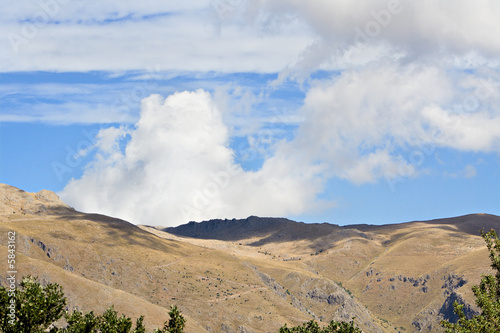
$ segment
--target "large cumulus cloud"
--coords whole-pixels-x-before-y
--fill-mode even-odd
[[[314,200],[322,185],[316,180],[318,173],[308,165],[299,164],[296,155],[285,156],[279,154],[265,162],[263,168],[256,172],[245,171],[234,160],[234,153],[229,147],[228,129],[222,120],[220,112],[215,105],[209,93],[201,91],[176,93],[165,99],[157,94],[143,100],[140,119],[133,128],[123,127],[110,127],[99,132],[97,145],[98,153],[81,178],[71,181],[60,194],[65,201],[84,211],[93,211],[121,217],[137,223],[164,225],[174,225],[193,220],[226,217],[245,217],[252,214],[269,215],[296,214],[315,206]]]
[[[99,153],[82,178],[69,183],[61,195],[70,203],[77,203],[80,209],[98,211],[127,218],[134,222],[168,225],[216,217],[243,217],[249,215],[283,215],[309,212],[325,204],[318,200],[328,179],[345,179],[355,184],[374,183],[383,180],[393,184],[396,178],[419,176],[422,156],[440,148],[463,152],[499,153],[500,141],[500,82],[498,54],[500,50],[500,4],[495,0],[461,1],[412,1],[380,0],[328,1],[262,0],[234,2],[228,17],[218,17],[221,29],[199,29],[206,21],[187,13],[161,19],[180,24],[195,22],[194,28],[173,29],[171,25],[160,26],[149,20],[128,20],[122,25],[131,30],[139,25],[158,33],[145,36],[134,33],[127,41],[118,37],[118,52],[124,55],[117,65],[97,61],[84,62],[79,68],[139,68],[150,61],[166,68],[226,71],[274,72],[279,74],[270,89],[277,89],[288,80],[301,82],[305,97],[299,109],[301,122],[291,138],[269,146],[262,167],[256,171],[245,171],[235,160],[234,151],[228,147],[231,131],[206,91],[177,93],[164,99],[157,95],[144,99],[139,120],[134,127],[110,128],[100,132],[98,145]],[[167,52],[167,46],[157,40],[162,35],[171,37],[179,52]],[[145,45],[148,53],[127,53],[134,43]],[[116,37],[124,31],[111,24],[105,27]],[[252,137],[259,128],[252,127],[246,134]],[[474,177],[477,173],[470,168],[464,175]],[[73,66],[71,61],[62,61],[66,69]],[[107,49],[97,47],[96,56]],[[242,110],[224,110],[230,114]],[[151,52],[151,45],[161,52]],[[172,33],[181,30],[181,37]],[[326,70],[317,77],[318,70]]]

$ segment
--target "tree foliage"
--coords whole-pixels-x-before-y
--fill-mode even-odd
[[[160,330],[161,329],[157,329],[153,332],[155,333],[183,333],[186,320],[185,319],[181,314],[177,307],[178,306],[171,306],[171,309],[169,313],[170,319],[168,322],[165,322],[164,327]]]
[[[62,317],[66,301],[62,288],[57,284],[48,284],[44,288],[35,277],[28,276],[23,278],[19,288],[17,288],[13,294],[4,287],[0,287],[0,331],[7,333],[34,333],[43,332],[54,322]],[[9,314],[15,314],[10,317]]]
[[[66,302],[62,288],[55,283],[42,286],[37,278],[29,276],[22,279],[19,287],[13,291],[0,286],[0,333],[39,333],[43,332],[58,333],[145,333],[144,317],[137,318],[134,329],[132,329],[132,319],[123,315],[119,316],[112,305],[101,315],[95,315],[93,311],[85,313],[78,311],[71,313],[64,313]],[[156,328],[155,332],[162,333],[184,333],[185,320],[176,306],[172,306],[169,313],[170,319],[161,330]],[[56,328],[53,324],[64,315],[67,323],[65,328]],[[11,313],[10,304],[14,304]]]
[[[67,327],[57,330],[58,333],[144,333],[145,329],[143,322],[144,317],[142,316],[137,319],[135,329],[131,331],[132,325],[132,319],[123,315],[119,317],[113,306],[111,306],[100,316],[95,316],[93,311],[84,314],[83,312],[75,311],[70,315],[66,314]]]
[[[279,333],[362,333],[361,329],[357,328],[354,323],[354,321],[346,322],[337,322],[332,320],[327,326],[321,328],[317,322],[313,320],[308,321],[299,326],[292,327],[288,328],[286,324],[280,328]]]
[[[500,240],[496,231],[493,229],[486,233],[482,230],[481,235],[485,241],[488,249],[491,262],[491,266],[495,271],[495,276],[491,275],[484,275],[481,280],[480,284],[472,287],[473,292],[476,298],[476,303],[482,313],[471,318],[467,318],[463,310],[464,304],[454,303],[454,309],[459,318],[458,323],[451,323],[446,321],[442,321],[442,325],[445,329],[445,333],[460,332],[476,332],[493,333],[500,332]]]

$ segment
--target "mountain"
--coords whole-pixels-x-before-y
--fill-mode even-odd
[[[298,260],[318,275],[334,281],[343,286],[381,322],[383,328],[395,331],[414,331],[431,332],[440,331],[439,322],[443,318],[454,319],[452,302],[458,300],[468,304],[466,309],[471,314],[476,311],[471,286],[479,283],[481,274],[490,273],[488,254],[479,230],[500,229],[500,217],[486,214],[472,214],[459,217],[385,225],[353,225],[341,227],[329,224],[311,224],[299,223],[284,219],[250,217],[242,220],[211,220],[198,223],[192,222],[182,226],[162,229],[194,244],[201,244],[208,239],[236,242],[244,246],[258,247],[260,253],[266,254],[270,260]]]
[[[113,303],[118,311],[134,318],[144,313],[148,328],[159,327],[167,318],[170,305],[176,304],[187,319],[187,332],[276,332],[283,323],[295,325],[312,318],[326,322],[332,319],[349,321],[354,315],[363,332],[440,332],[439,319],[453,317],[452,304],[454,300],[466,302],[470,313],[476,312],[471,286],[479,282],[481,274],[490,272],[488,253],[483,240],[479,235],[479,229],[500,229],[500,217],[486,214],[476,214],[452,218],[378,226],[368,225],[340,226],[329,224],[305,224],[281,218],[261,218],[253,216],[240,220],[214,220],[168,228],[137,226],[122,220],[102,215],[81,213],[66,205],[51,191],[28,193],[7,185],[0,185],[0,232],[5,235],[10,231],[16,232],[16,267],[19,277],[29,274],[36,275],[45,283],[56,282],[62,285],[68,298],[68,308],[101,312]],[[0,237],[0,246],[7,259],[7,237]],[[5,283],[5,272],[0,272],[0,283]]]
[[[235,241],[254,237],[261,238],[271,236],[267,241],[274,242],[292,241],[304,238],[313,239],[318,238],[328,233],[335,231],[339,231],[342,229],[336,225],[324,223],[322,224],[308,224],[301,222],[296,222],[283,218],[263,218],[255,216],[251,216],[245,219],[222,219],[204,221],[200,223],[192,222],[176,227],[172,227],[161,229],[164,231],[175,235],[207,239],[213,239],[229,241]]]

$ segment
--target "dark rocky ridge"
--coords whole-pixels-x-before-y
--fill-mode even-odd
[[[462,216],[426,221],[418,221],[395,224],[376,225],[362,224],[343,226],[327,223],[311,223],[297,222],[284,218],[261,217],[251,216],[245,219],[216,219],[199,222],[191,222],[175,227],[168,227],[161,230],[175,235],[203,239],[212,239],[228,241],[234,241],[256,237],[267,237],[257,243],[251,245],[261,245],[267,242],[280,242],[306,239],[315,240],[333,232],[342,233],[354,233],[363,238],[370,239],[372,233],[384,232],[388,229],[394,230],[407,227],[413,224],[422,224],[437,225],[441,228],[458,231],[473,235],[478,235],[481,229],[487,230],[500,228],[500,216],[488,214],[470,214]]]
[[[439,225],[442,229],[446,229],[454,231],[458,231],[473,235],[479,235],[481,229],[487,230],[494,229],[498,230],[500,226],[500,216],[493,215],[491,214],[480,213],[476,214],[471,214],[449,218],[445,218],[422,221],[414,221],[401,223],[380,225],[359,224],[348,226],[351,228],[355,228],[365,232],[371,231],[376,232],[381,232],[388,229],[394,230],[407,228],[413,224],[435,225]]]
[[[199,222],[192,222],[176,227],[168,227],[161,230],[176,235],[196,238],[232,241],[254,237],[261,237],[270,236],[269,241],[286,241],[290,241],[308,238],[315,239],[323,236],[333,231],[338,231],[343,228],[333,224],[324,223],[318,224],[310,224],[301,222],[297,222],[284,218],[276,218],[251,216],[245,219],[217,219]]]

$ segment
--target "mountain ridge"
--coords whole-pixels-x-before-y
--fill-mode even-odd
[[[298,228],[298,231],[308,232],[310,237],[319,237],[324,230],[333,230],[339,226],[326,223],[310,223],[298,222],[284,218],[250,216],[245,219],[215,219],[199,222],[191,222],[175,227],[160,228],[160,230],[176,235],[192,237],[209,238],[223,240],[236,240],[240,237],[245,237],[249,234],[256,237],[273,232],[281,231],[288,228]]]
[[[252,237],[257,237],[271,233],[282,232],[284,228],[297,233],[302,232],[304,237],[309,239],[323,237],[326,232],[331,232],[345,230],[357,230],[361,232],[379,232],[386,229],[390,229],[394,230],[420,224],[431,225],[440,225],[444,228],[448,227],[454,227],[458,230],[464,232],[477,236],[482,229],[488,230],[497,227],[500,223],[500,217],[492,214],[480,213],[463,215],[447,218],[443,218],[428,220],[418,220],[407,222],[377,225],[373,224],[356,224],[340,226],[339,225],[326,222],[320,223],[310,223],[294,221],[287,218],[279,217],[260,217],[252,215],[244,219],[216,219],[206,220],[199,222],[192,221],[175,227],[155,227],[161,230],[179,236],[196,238],[224,240],[231,241]],[[302,236],[297,234],[292,236],[290,240],[297,240]],[[479,228],[476,224],[479,223]]]
[[[192,235],[188,236],[163,231],[160,227],[137,226],[126,221],[104,215],[81,213],[64,204],[55,194],[47,192],[29,193],[4,184],[0,188],[0,232],[16,231],[16,265],[20,275],[35,274],[45,283],[54,282],[61,284],[67,292],[69,309],[102,311],[113,303],[117,310],[133,317],[144,314],[149,328],[161,326],[167,315],[170,305],[176,304],[188,319],[188,332],[274,332],[284,323],[295,325],[313,318],[325,322],[332,320],[349,320],[353,315],[364,332],[440,332],[439,319],[453,319],[452,304],[455,299],[466,303],[469,313],[476,311],[471,286],[478,283],[481,275],[491,273],[487,249],[477,230],[483,227],[500,228],[500,218],[494,215],[474,214],[451,218],[375,226],[366,225],[340,226],[325,223],[311,224],[280,218],[261,218],[254,216],[238,220],[215,220],[175,227]],[[5,238],[0,238],[1,255],[7,256],[7,244]],[[0,272],[0,285],[6,276]]]

